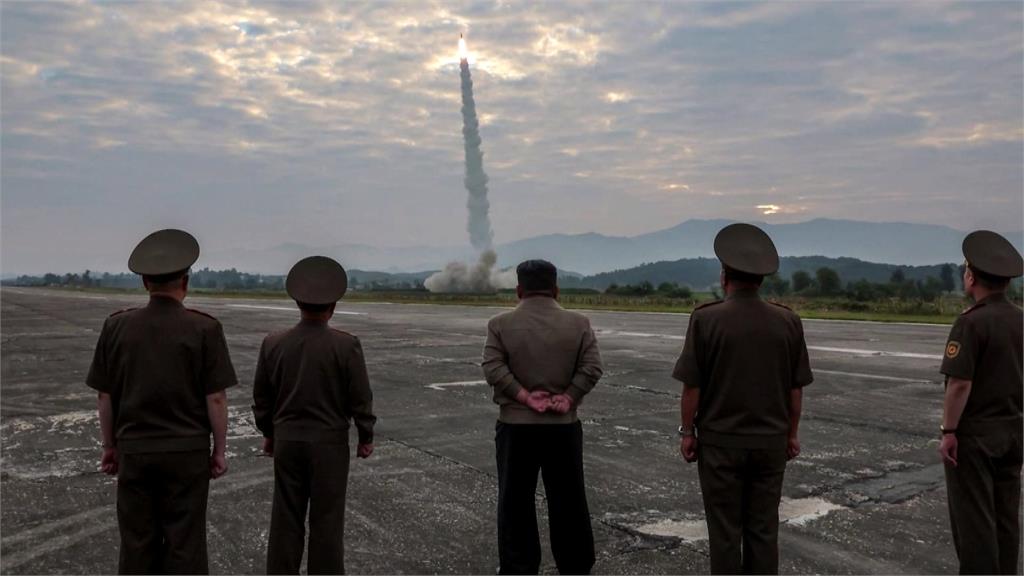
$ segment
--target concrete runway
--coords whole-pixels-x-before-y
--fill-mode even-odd
[[[947,326],[804,321],[816,381],[806,391],[802,431],[803,453],[787,470],[782,509],[781,568],[784,573],[953,573],[957,567],[948,529],[942,468],[936,455],[942,391],[938,368]],[[496,567],[494,424],[497,412],[478,366],[487,319],[500,310],[480,307],[342,303],[332,325],[360,336],[366,352],[379,420],[375,455],[352,463],[346,530],[346,560],[349,573],[493,573]],[[145,297],[6,288],[2,289],[2,375],[0,570],[5,573],[113,573],[118,565],[114,480],[98,473],[99,439],[94,393],[83,384],[103,318],[118,309],[144,304]],[[591,312],[607,373],[582,406],[588,493],[598,551],[595,572],[657,574],[707,572],[707,546],[696,466],[681,461],[676,432],[680,386],[669,377],[687,326],[686,315]],[[187,304],[221,319],[241,385],[230,389],[229,474],[213,483],[209,517],[210,569],[215,573],[263,573],[272,490],[272,460],[259,456],[260,437],[250,419],[251,385],[258,346],[266,332],[286,328],[298,319],[291,301],[189,298]],[[542,484],[537,495],[540,523],[546,523]],[[546,541],[542,571],[555,572]]]

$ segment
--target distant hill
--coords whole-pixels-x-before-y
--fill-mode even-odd
[[[944,226],[904,223],[872,223],[846,220],[816,219],[805,222],[790,224],[756,223],[772,237],[780,253],[786,256],[823,256],[835,258],[847,257],[872,262],[908,265],[925,265],[961,260],[961,242],[967,233]],[[530,258],[544,257],[561,266],[566,266],[583,273],[591,274],[636,266],[643,263],[677,260],[681,258],[713,258],[713,238],[721,228],[733,222],[729,220],[689,220],[670,228],[633,237],[615,237],[596,234],[566,235],[546,235],[501,245],[498,249],[499,265],[505,266]],[[1024,231],[1006,234],[1020,249],[1024,249]]]
[[[771,234],[782,256],[805,256],[846,257],[871,262],[907,265],[925,265],[961,261],[960,246],[965,232],[944,226],[907,223],[873,223],[848,220],[815,219],[810,221],[788,224],[755,223]],[[732,220],[688,220],[669,228],[631,237],[609,236],[595,233],[579,234],[549,234],[497,245],[499,267],[509,267],[529,258],[544,258],[565,269],[591,275],[656,262],[698,258],[713,258],[713,241],[715,234]],[[438,247],[420,246],[391,248],[352,244],[316,247],[291,243],[264,249],[253,248],[221,252],[211,249],[202,262],[212,267],[234,268],[267,274],[284,274],[295,261],[311,254],[323,254],[339,259],[348,268],[401,272],[442,269],[452,259],[467,261],[477,258],[468,247]],[[1024,252],[1024,231],[1005,234]]]
[[[689,286],[696,290],[705,290],[718,283],[721,266],[716,258],[697,258],[657,262],[626,269],[592,275],[576,280],[567,278],[559,280],[567,287],[577,287],[603,290],[612,284],[638,284],[646,281],[656,285],[665,282],[672,282]],[[812,275],[821,267],[831,268],[837,272],[843,284],[863,279],[873,282],[888,282],[893,272],[899,268],[909,280],[925,280],[929,275],[939,279],[942,265],[908,266],[868,262],[853,258],[832,258],[820,256],[782,257],[778,274],[784,279],[789,279],[795,271],[802,270]]]

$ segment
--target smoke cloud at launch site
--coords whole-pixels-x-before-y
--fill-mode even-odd
[[[471,265],[461,262],[451,262],[441,271],[429,277],[424,283],[425,287],[432,292],[492,292],[498,289],[515,287],[517,281],[514,271],[501,271],[493,269],[498,258],[493,248],[493,233],[489,217],[488,178],[483,168],[483,155],[472,82],[468,59],[462,58],[460,62],[465,169],[464,185],[469,195],[467,200],[468,218],[467,228],[472,246],[481,252],[479,260]]]
[[[497,257],[493,250],[485,250],[476,263],[471,265],[461,262],[451,262],[447,264],[444,270],[434,274],[425,280],[424,285],[430,292],[492,292],[497,289],[516,287],[517,277],[514,269],[498,270],[494,268]]]

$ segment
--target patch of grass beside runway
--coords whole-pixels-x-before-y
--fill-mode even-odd
[[[792,308],[804,318],[857,321],[951,324],[961,310],[969,305],[960,297],[948,296],[933,302],[908,301],[896,299],[872,302],[855,302],[840,298],[822,298],[800,297],[769,298]],[[562,305],[570,309],[657,313],[690,313],[697,306],[714,298],[711,293],[697,293],[690,299],[671,298],[659,296],[632,296],[565,290],[559,298]],[[351,291],[344,297],[347,302],[513,307],[516,301],[515,294],[510,292],[490,294],[442,294],[409,290],[405,291]],[[283,291],[255,290],[227,291],[223,290],[191,289],[192,296],[240,299],[288,299]],[[143,290],[131,290],[107,288],[52,288],[59,290],[114,294],[143,294]]]

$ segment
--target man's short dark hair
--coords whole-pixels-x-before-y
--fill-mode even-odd
[[[534,259],[522,262],[518,265],[516,271],[519,285],[525,292],[533,292],[554,291],[557,286],[557,269],[553,264],[545,260]]]
[[[317,314],[327,312],[334,304],[312,304],[300,302],[297,302],[299,309],[305,312],[313,314]]]
[[[968,263],[968,267],[975,279],[980,285],[989,290],[1005,290],[1008,286],[1011,280],[1010,278],[1002,277],[993,275],[983,272]]]
[[[143,275],[143,280],[152,286],[154,285],[159,286],[169,284],[178,280],[190,273],[190,269],[186,269],[167,274],[155,275]]]
[[[723,267],[725,278],[728,282],[750,284],[758,286],[762,284],[764,276],[746,273],[727,267]]]

